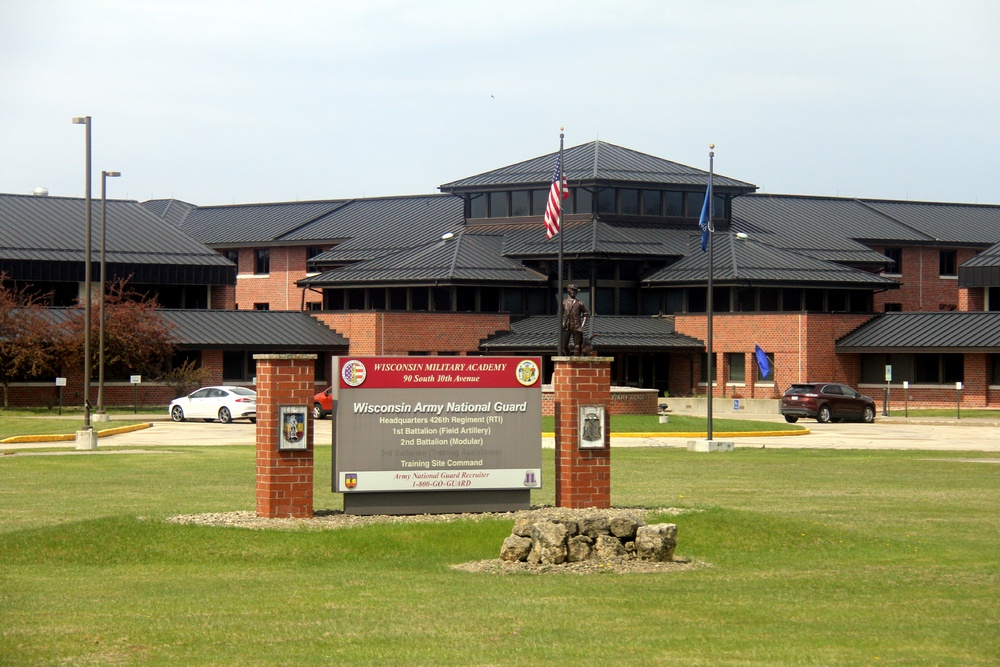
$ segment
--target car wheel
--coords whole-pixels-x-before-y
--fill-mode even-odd
[[[319,403],[315,403],[313,407],[313,418],[317,420],[323,419],[324,415],[324,412],[321,405]]]
[[[786,422],[795,424],[798,420],[798,417],[790,415],[785,415],[784,418]]]
[[[825,405],[820,408],[816,418],[818,423],[829,423],[832,418],[832,414],[829,406]]]
[[[873,423],[875,418],[875,410],[870,406],[866,406],[864,409],[862,418],[865,423]]]
[[[183,422],[185,419],[183,409],[179,406],[174,406],[171,410],[171,417],[172,421],[177,422]]]
[[[227,407],[222,407],[219,411],[218,416],[219,420],[223,423],[228,423],[232,422],[232,416],[230,411]]]

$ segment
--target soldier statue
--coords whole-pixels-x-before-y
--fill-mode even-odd
[[[565,288],[569,296],[563,301],[562,308],[561,349],[571,356],[582,356],[585,351],[585,327],[587,323],[589,312],[585,304],[575,297],[579,290],[575,284],[570,284]]]

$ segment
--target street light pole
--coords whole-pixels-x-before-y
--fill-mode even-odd
[[[106,265],[105,261],[106,243],[106,183],[108,177],[120,177],[122,173],[115,171],[102,171],[101,210],[100,272],[99,333],[99,355],[97,413],[97,421],[106,421],[107,417],[104,410],[105,351],[105,317],[106,285]]]
[[[92,265],[91,230],[91,189],[92,185],[91,170],[91,136],[92,120],[90,116],[73,118],[73,123],[85,125],[86,129],[85,206],[85,323],[84,332],[84,419],[83,430],[87,431],[92,430],[91,419],[90,390],[91,386],[91,319],[92,297]]]

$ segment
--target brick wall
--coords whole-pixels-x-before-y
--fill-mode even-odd
[[[902,277],[891,276],[902,283],[901,288],[874,294],[874,305],[876,312],[882,312],[886,303],[900,303],[903,311],[934,311],[959,309],[959,291],[957,277],[940,277],[940,252],[944,247],[902,247]],[[976,250],[959,248],[956,253],[956,268],[964,262],[976,255]],[[882,251],[884,247],[878,246],[876,250]]]
[[[306,303],[319,303],[323,300],[321,294],[300,288],[295,285],[296,281],[306,277],[306,248],[301,246],[282,247],[284,246],[270,247],[269,273],[265,275],[255,275],[256,248],[240,248],[235,301],[239,309],[253,309],[255,303],[267,303],[270,310],[302,310],[303,291]]]
[[[556,430],[556,507],[583,508],[592,507],[610,508],[610,432],[608,419],[610,399],[610,358],[593,357],[589,358],[558,358],[554,363],[553,385],[555,394]],[[601,404],[605,406],[604,449],[579,449],[579,405]]]
[[[716,313],[713,317],[713,351],[716,355],[714,396],[744,398],[777,398],[792,383],[810,380],[821,380],[857,384],[860,379],[860,362],[857,355],[839,355],[835,353],[835,341],[870,319],[871,315],[812,313]],[[691,376],[696,380],[695,393],[706,393],[707,387],[697,385],[701,372],[701,355],[674,354],[671,358],[671,393],[686,394],[684,388]],[[704,341],[707,337],[707,317],[703,314],[677,314],[675,318],[675,331]],[[756,383],[755,345],[759,345],[765,352],[774,354],[774,383]],[[726,355],[730,353],[744,355],[745,382],[743,386],[728,386]]]
[[[318,312],[313,314],[317,319],[350,340],[349,355],[406,355],[414,352],[470,354],[478,354],[480,341],[497,331],[509,329],[510,315],[495,313],[409,312],[343,311],[339,312]]]
[[[293,518],[312,517],[313,511],[314,435],[310,416],[311,402],[314,391],[314,373],[315,355],[254,355],[258,362],[256,446],[256,512],[258,516],[269,518],[289,517]],[[306,407],[306,450],[279,450],[280,432],[280,416],[279,409],[280,405],[300,405]]]
[[[610,391],[608,409],[610,415],[628,414],[645,415],[655,415],[658,411],[658,392],[653,389],[618,388],[612,387]],[[551,386],[545,386],[542,393],[542,415],[551,416],[555,414],[555,391]]]

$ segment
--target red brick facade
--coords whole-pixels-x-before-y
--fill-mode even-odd
[[[574,508],[607,508],[611,507],[610,488],[610,432],[608,419],[610,399],[610,358],[590,357],[564,357],[555,359],[553,381],[555,391],[556,435],[556,506]],[[580,405],[604,405],[606,418],[603,431],[605,445],[604,449],[579,449],[579,409]]]
[[[240,309],[254,309],[256,304],[267,304],[269,310],[300,310],[310,303],[322,304],[322,295],[316,292],[300,288],[294,283],[306,276],[306,248],[301,246],[269,246],[269,269],[267,274],[256,274],[256,248],[239,248],[237,283],[235,289],[235,305]]]
[[[909,246],[901,248],[902,256],[902,272],[897,276],[888,274],[902,284],[900,288],[874,294],[874,308],[876,312],[884,312],[886,304],[898,304],[902,311],[926,311],[961,310],[957,275],[944,276],[940,275],[942,251],[955,253],[954,271],[964,262],[975,256],[977,251],[973,249],[964,249]],[[885,246],[875,248],[884,252]]]
[[[314,385],[314,355],[255,355],[258,362],[256,449],[256,512],[258,516],[268,518],[300,518],[313,516],[314,437],[310,415]],[[279,450],[280,418],[279,409],[281,405],[304,406],[306,423],[306,450]]]
[[[416,353],[437,354],[478,354],[480,342],[495,332],[509,329],[510,318],[508,314],[492,313],[413,312],[388,311],[344,311],[315,313],[317,319],[350,340],[350,355],[407,355]]]

